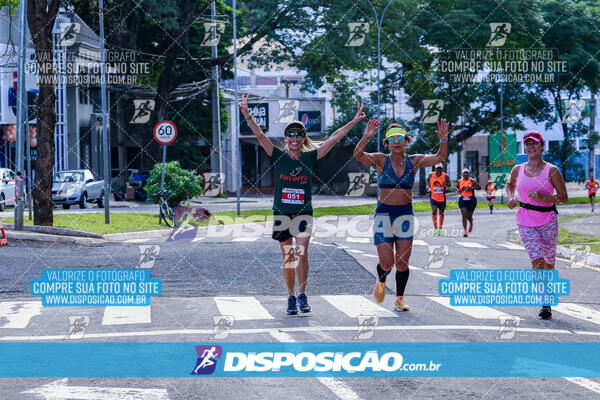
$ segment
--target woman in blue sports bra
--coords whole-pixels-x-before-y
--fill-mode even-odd
[[[436,155],[417,154],[408,156],[405,152],[407,146],[412,140],[400,124],[392,124],[387,128],[383,142],[391,154],[377,153],[368,153],[364,151],[368,140],[375,135],[381,122],[373,119],[368,123],[363,136],[354,150],[354,157],[366,166],[375,166],[378,174],[378,203],[374,216],[373,233],[379,259],[377,267],[378,277],[374,291],[375,300],[380,304],[385,298],[385,279],[392,269],[396,265],[396,288],[397,296],[394,306],[395,311],[406,311],[410,309],[404,300],[404,292],[409,275],[408,265],[412,249],[414,216],[412,206],[412,189],[418,168],[431,167],[446,160],[448,147],[447,143],[449,124],[444,118],[437,122],[438,127],[437,134],[440,140],[440,147]]]

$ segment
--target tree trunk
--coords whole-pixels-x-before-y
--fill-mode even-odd
[[[52,80],[54,76],[54,71],[51,67],[53,62],[52,31],[55,19],[58,12],[60,0],[28,0],[27,19],[38,61],[39,73],[39,96],[37,102],[37,129],[38,147],[35,178],[33,192],[34,225],[53,226],[52,184],[55,150],[54,134],[56,121],[55,100],[55,89]]]

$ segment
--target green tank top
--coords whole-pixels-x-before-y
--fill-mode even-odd
[[[272,157],[274,165],[275,183],[275,194],[273,206],[273,210],[282,213],[289,213],[312,212],[311,194],[312,192],[312,176],[313,168],[317,161],[317,149],[302,153],[299,160],[293,160],[287,152],[274,147],[272,153]]]

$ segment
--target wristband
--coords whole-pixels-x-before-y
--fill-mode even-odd
[[[440,143],[447,143],[448,142],[447,138],[446,140],[440,140]]]
[[[248,118],[244,117],[245,121],[248,122],[255,120],[253,118],[253,116],[251,116]]]

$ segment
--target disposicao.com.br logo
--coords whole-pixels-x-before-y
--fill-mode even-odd
[[[442,364],[429,360],[425,362],[411,363],[405,362],[403,355],[398,352],[372,349],[357,351],[336,351],[340,348],[336,346],[329,351],[320,351],[305,343],[303,348],[293,351],[272,351],[276,349],[261,351],[264,346],[252,347],[254,351],[228,351],[220,346],[203,345],[195,347],[199,357],[192,375],[238,376],[296,376],[321,375],[365,375],[387,373],[396,375],[404,373],[417,372],[424,373],[431,372],[436,373]],[[217,367],[216,358],[220,358],[221,366]]]

